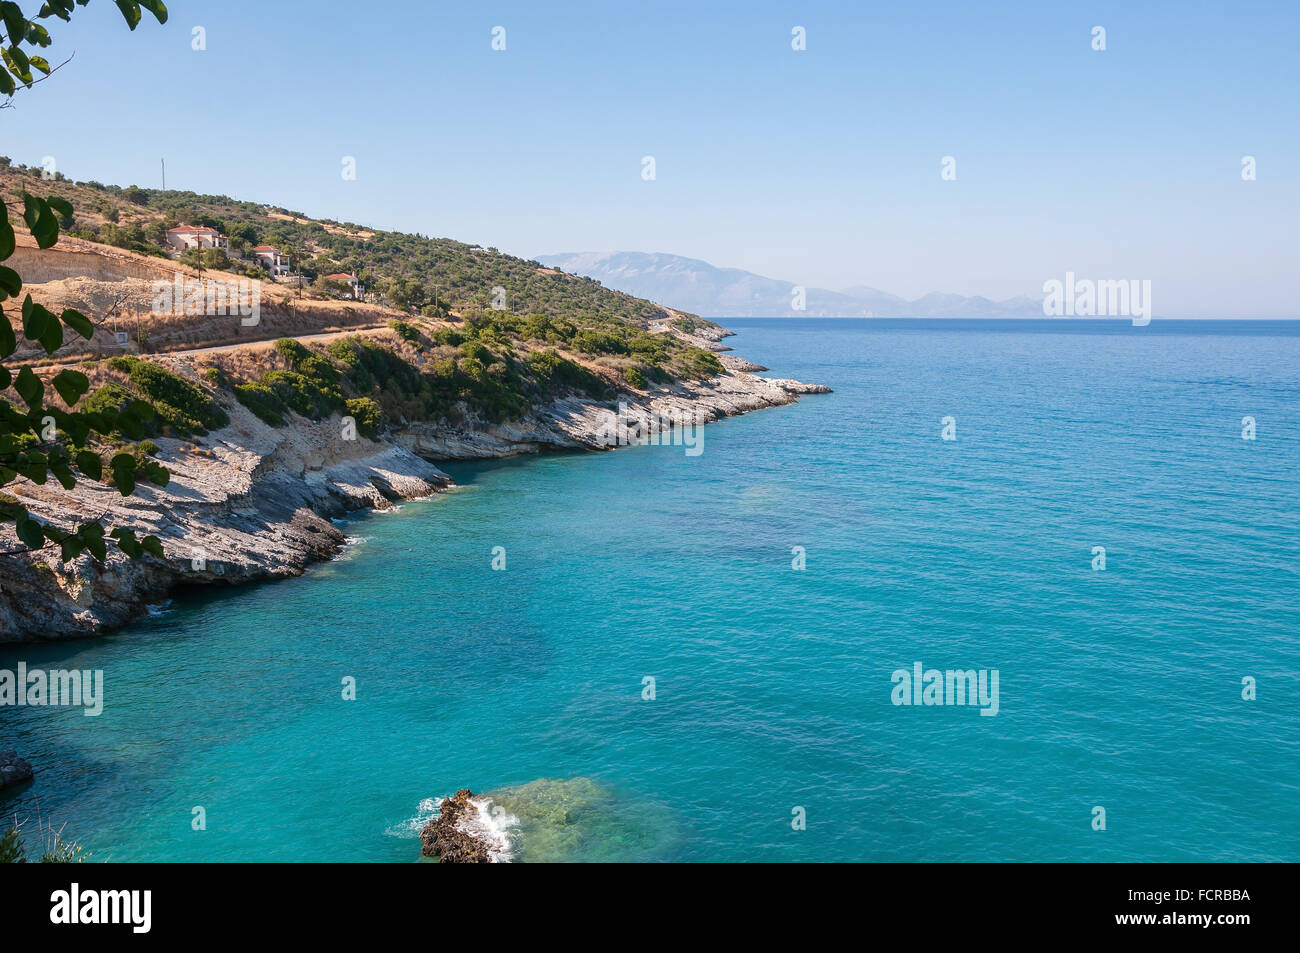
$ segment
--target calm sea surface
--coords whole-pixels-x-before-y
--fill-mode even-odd
[[[104,860],[415,860],[431,799],[462,788],[499,793],[500,819],[520,860],[1300,860],[1300,325],[1258,323],[956,322],[730,319],[736,351],[782,375],[830,385],[835,393],[707,426],[701,456],[662,446],[449,467],[459,490],[345,524],[355,541],[341,558],[280,583],[179,597],[158,615],[107,639],[0,650],[0,665],[104,670],[105,712],[0,707],[0,738],[38,768],[35,783],[0,796],[0,812],[53,820]],[[998,708],[893,705],[893,672],[923,668],[999,671]],[[955,417],[956,441],[941,440],[942,418]],[[496,546],[506,548],[506,571],[490,568]],[[1245,416],[1256,420],[1257,440],[1241,439]],[[342,699],[343,679],[355,678],[357,700]],[[1256,679],[1256,699],[1242,699],[1244,678]],[[1106,831],[1092,830],[1096,807],[1105,808]],[[1105,547],[1105,571],[1092,569],[1096,546]],[[208,829],[191,829],[199,805]]]

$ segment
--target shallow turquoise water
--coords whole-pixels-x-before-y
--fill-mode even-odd
[[[283,583],[178,598],[169,612],[108,639],[0,651],[0,667],[103,668],[108,699],[99,719],[76,711],[0,708],[0,738],[38,766],[36,783],[0,797],[0,811],[53,818],[104,860],[415,860],[420,801],[465,787],[490,791],[547,778],[570,781],[547,794],[566,836],[534,834],[532,859],[837,860],[1300,860],[1300,337],[1296,326],[997,324],[734,320],[736,350],[781,375],[830,384],[836,393],[708,426],[698,458],[666,446],[449,467],[460,490],[347,525],[360,540],[344,557]],[[891,673],[919,661],[927,667],[1000,670],[999,709],[893,706]],[[940,418],[957,418],[957,441],[940,440]],[[1258,440],[1240,439],[1244,415],[1257,418]],[[208,830],[190,830],[193,806],[205,807]],[[507,570],[490,569],[492,547],[506,547]],[[807,570],[791,569],[791,547],[806,547]],[[1258,679],[1258,699],[1241,699],[1242,677]],[[1107,831],[1091,830],[1093,807],[1107,809]],[[357,679],[357,701],[341,699],[343,677]],[[1090,567],[1095,545],[1107,548],[1106,571]],[[793,808],[806,809],[807,830],[792,830]],[[643,677],[656,678],[656,699],[642,700]]]

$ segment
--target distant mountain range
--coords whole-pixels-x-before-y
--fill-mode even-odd
[[[840,291],[809,287],[804,291],[805,309],[794,309],[795,282],[776,280],[733,268],[719,268],[701,260],[660,253],[622,252],[585,252],[539,256],[539,263],[598,280],[607,287],[672,307],[710,317],[762,316],[861,317],[1043,317],[1042,298],[1021,297],[1002,301],[935,292],[912,301],[871,287],[857,286]]]

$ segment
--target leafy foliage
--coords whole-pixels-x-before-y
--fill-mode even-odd
[[[47,386],[29,364],[14,369],[7,363],[0,364],[0,488],[22,476],[41,486],[52,477],[69,490],[77,483],[77,473],[96,481],[104,476],[104,462],[92,446],[92,435],[109,435],[139,428],[146,414],[134,399],[117,401],[109,394],[88,410],[75,408],[90,388],[88,377],[79,371],[64,368],[48,384],[63,406],[47,403]],[[30,88],[54,70],[34,49],[50,47],[52,40],[46,27],[36,21],[56,17],[67,22],[77,6],[85,6],[90,0],[45,0],[34,20],[27,17],[16,2],[0,2],[4,38],[0,42],[0,96],[12,97],[19,87]],[[7,361],[17,349],[18,338],[10,316],[21,316],[22,336],[52,355],[64,344],[65,330],[90,340],[94,326],[86,316],[69,308],[57,316],[22,293],[22,279],[14,269],[0,264],[0,362]],[[84,522],[70,532],[37,521],[16,496],[0,494],[0,524],[12,523],[19,540],[33,551],[55,543],[64,562],[86,551],[99,560],[106,559],[106,529],[97,522]],[[60,196],[39,197],[24,191],[19,196],[22,219],[40,249],[50,248],[58,241],[61,222],[73,219],[73,205]],[[167,472],[154,461],[142,462],[135,453],[119,453],[108,462],[112,481],[124,496],[134,491],[139,475],[165,485]],[[125,554],[135,558],[146,552],[162,555],[161,542],[153,535],[138,541],[130,529],[118,528],[107,534]],[[168,17],[162,0],[116,0],[129,28],[134,30],[146,9],[162,24]],[[17,240],[7,203],[0,202],[0,263],[13,256]],[[10,304],[22,297],[20,308]]]
[[[56,67],[51,67],[45,56],[23,49],[24,43],[34,48],[47,48],[53,43],[47,28],[35,21],[56,17],[66,22],[70,20],[76,6],[85,6],[90,0],[44,0],[34,21],[25,15],[18,3],[5,0],[0,5],[0,21],[4,29],[3,43],[9,44],[2,49],[3,62],[0,66],[0,94],[11,98],[20,86],[30,88],[42,78],[49,76]],[[159,0],[115,0],[130,29],[134,30],[142,18],[142,9],[150,12],[160,24],[166,22],[168,14],[165,5]]]

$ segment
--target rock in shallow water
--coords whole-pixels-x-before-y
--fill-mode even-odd
[[[33,775],[33,770],[29,762],[19,757],[14,749],[0,750],[0,788],[15,784],[31,779]]]
[[[431,820],[420,833],[423,856],[438,857],[440,863],[491,863],[492,859],[488,844],[483,840],[463,830],[459,824],[464,820],[467,813],[475,810],[471,800],[474,794],[468,789],[462,789],[441,802],[439,815]]]

